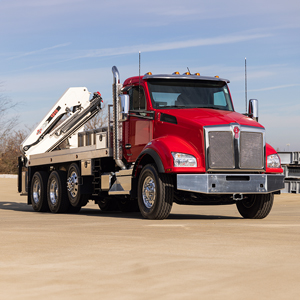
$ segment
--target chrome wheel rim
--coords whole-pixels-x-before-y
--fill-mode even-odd
[[[67,188],[69,192],[73,199],[74,198],[77,196],[78,192],[78,176],[76,172],[74,171],[73,171],[67,181]]]
[[[58,185],[56,180],[54,179],[53,178],[50,184],[50,200],[53,205],[55,205],[57,203],[58,197]]]
[[[149,177],[146,177],[143,183],[142,192],[142,196],[144,205],[149,209],[153,207],[155,201],[156,195],[156,189],[155,182],[151,176],[147,176]]]
[[[33,200],[35,204],[36,202],[36,204],[40,201],[41,193],[41,187],[40,183],[38,179],[37,178],[34,182],[33,189]]]

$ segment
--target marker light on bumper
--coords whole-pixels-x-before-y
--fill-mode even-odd
[[[172,154],[174,161],[174,167],[197,167],[197,162],[195,157],[194,156],[182,153],[172,152]]]

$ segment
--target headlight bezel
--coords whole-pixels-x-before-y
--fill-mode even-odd
[[[171,152],[171,153],[173,157],[173,166],[175,167],[182,168],[180,167],[187,168],[196,168],[197,166],[197,161],[196,157],[190,154],[183,153],[179,152]]]
[[[272,154],[267,156],[267,168],[281,168],[281,162],[280,158],[278,154]]]

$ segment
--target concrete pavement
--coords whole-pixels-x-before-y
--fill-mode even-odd
[[[273,209],[268,217],[262,220],[247,220],[241,218],[235,206],[180,206],[175,204],[168,219],[160,221],[142,219],[139,213],[106,213],[99,210],[98,206],[91,202],[77,214],[64,214],[36,213],[26,203],[26,197],[21,197],[17,192],[17,179],[0,177],[0,299],[156,299],[300,299],[300,194],[290,194],[276,195]]]

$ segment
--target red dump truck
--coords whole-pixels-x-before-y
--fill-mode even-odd
[[[19,159],[19,168],[18,191],[26,196],[35,211],[68,212],[77,212],[89,201],[95,201],[103,211],[115,210],[130,211],[139,210],[144,218],[155,219],[164,219],[169,216],[173,203],[189,205],[213,205],[236,204],[238,210],[244,218],[265,218],[271,210],[275,194],[284,188],[284,178],[279,157],[274,149],[265,141],[265,129],[258,121],[258,105],[255,99],[249,100],[249,113],[243,114],[235,112],[228,86],[229,81],[218,77],[206,77],[199,74],[180,73],[154,75],[150,72],[144,75],[128,78],[121,85],[118,69],[113,66],[113,105],[108,106],[108,126],[90,131],[83,131],[84,125],[101,110],[101,96],[98,91],[91,97],[86,87],[69,88],[55,104],[36,128],[21,145],[23,154]]]

